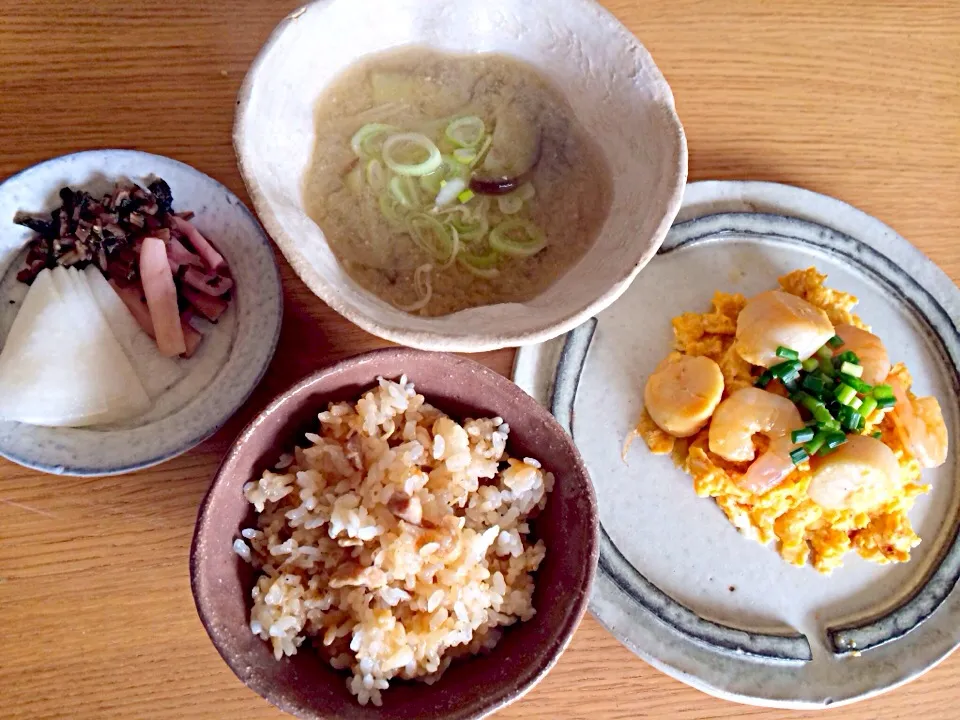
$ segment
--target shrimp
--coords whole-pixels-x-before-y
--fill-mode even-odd
[[[822,507],[829,509],[865,512],[888,500],[898,491],[902,483],[900,466],[893,451],[880,440],[860,435],[851,435],[837,450],[822,458],[817,458],[808,490],[809,498]]]
[[[747,387],[734,392],[716,408],[709,430],[709,450],[730,462],[753,462],[737,483],[743,489],[760,495],[782,482],[795,466],[788,454],[794,445],[790,437],[791,431],[804,427],[798,408],[787,398],[753,387]],[[767,451],[754,461],[756,452],[753,442],[754,434],[763,434],[771,441]]]
[[[946,461],[948,449],[948,434],[939,403],[933,396],[917,397],[911,394],[897,378],[890,376],[887,380],[894,392],[896,403],[891,414],[897,432],[904,445],[923,467],[928,468],[938,467]]]
[[[777,348],[781,346],[797,351],[801,360],[809,358],[834,335],[834,328],[824,311],[799,297],[780,291],[775,290],[761,293],[749,300],[737,318],[736,349],[743,359],[754,365],[770,367],[784,360],[776,355]]]
[[[858,356],[860,364],[863,368],[862,380],[871,385],[881,384],[890,373],[891,365],[887,351],[879,337],[868,331],[846,324],[842,324],[835,327],[835,334],[843,340],[843,345],[835,349],[835,355],[845,351],[852,351]]]
[[[644,400],[647,412],[659,428],[675,437],[688,437],[694,435],[707,423],[720,401],[724,387],[723,375],[717,363],[708,357],[672,354],[661,363],[647,381],[644,393]]]

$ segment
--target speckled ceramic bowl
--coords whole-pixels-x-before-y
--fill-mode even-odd
[[[244,178],[261,220],[296,272],[319,297],[352,322],[381,337],[421,349],[472,352],[541,341],[571,329],[612,303],[654,255],[678,210],[687,173],[687,146],[670,89],[647,51],[623,25],[592,0],[320,0],[290,15],[281,23],[254,62],[240,94],[233,140]],[[565,92],[581,123],[600,145],[612,173],[615,191],[610,215],[594,245],[574,268],[545,292],[527,303],[498,304],[434,318],[409,315],[360,288],[340,267],[319,227],[305,213],[301,185],[314,147],[314,108],[318,98],[335,77],[363,56],[407,44],[454,52],[496,52],[511,55],[535,66]]]
[[[227,455],[200,510],[191,555],[192,587],[200,618],[224,660],[244,683],[281,709],[305,719],[338,718],[354,720],[461,720],[484,717],[518,699],[539,681],[561,656],[585,610],[597,563],[598,529],[594,491],[580,457],[570,438],[548,412],[510,381],[475,362],[454,356],[403,349],[387,349],[352,358],[315,373],[280,395],[243,431]],[[253,570],[233,552],[232,543],[253,515],[241,489],[245,482],[260,475],[309,428],[316,426],[316,415],[331,400],[351,400],[376,383],[377,376],[396,378],[405,373],[428,400],[455,418],[501,415],[511,427],[508,449],[513,455],[537,457],[557,478],[544,512],[535,520],[535,530],[547,545],[546,557],[536,575],[535,618],[511,627],[491,653],[456,661],[435,685],[397,681],[384,693],[382,708],[361,707],[346,688],[346,675],[333,670],[306,645],[295,656],[276,661],[269,646],[249,630],[250,591],[254,582]]]

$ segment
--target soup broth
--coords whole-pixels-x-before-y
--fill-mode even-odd
[[[324,233],[339,262],[356,282],[377,296],[403,310],[433,317],[488,304],[528,301],[542,292],[578,262],[599,234],[611,206],[611,176],[599,148],[582,129],[565,97],[531,66],[503,55],[454,55],[422,49],[405,49],[372,56],[346,70],[320,98],[315,112],[316,144],[303,187],[306,210]]]

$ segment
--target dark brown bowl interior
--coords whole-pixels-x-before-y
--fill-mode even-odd
[[[567,645],[586,608],[597,562],[598,536],[596,500],[588,475],[574,444],[548,412],[510,381],[474,361],[455,356],[398,348],[367,353],[320,370],[281,395],[243,431],[223,461],[199,513],[191,555],[192,588],[199,615],[218,651],[243,682],[284,711],[305,718],[450,720],[482,717],[516,700],[545,675]],[[270,646],[250,632],[248,625],[253,572],[232,550],[233,541],[253,516],[241,490],[244,483],[257,477],[302,438],[303,431],[317,428],[316,414],[332,400],[354,400],[380,376],[395,379],[405,374],[416,386],[418,393],[454,418],[502,416],[511,427],[508,450],[513,456],[538,458],[557,478],[545,510],[536,520],[535,531],[546,543],[547,554],[536,576],[535,618],[510,628],[492,653],[456,661],[436,685],[396,681],[383,695],[383,707],[360,706],[346,688],[346,675],[331,668],[305,645],[294,657],[275,661]]]

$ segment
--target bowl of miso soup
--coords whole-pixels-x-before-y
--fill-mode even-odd
[[[320,0],[293,13],[278,26],[250,69],[240,95],[233,138],[241,171],[262,222],[298,275],[325,302],[355,324],[382,338],[422,349],[472,352],[543,341],[561,334],[601,311],[623,292],[658,249],[679,208],[687,171],[686,141],[669,86],[640,42],[604,8],[587,0]]]

